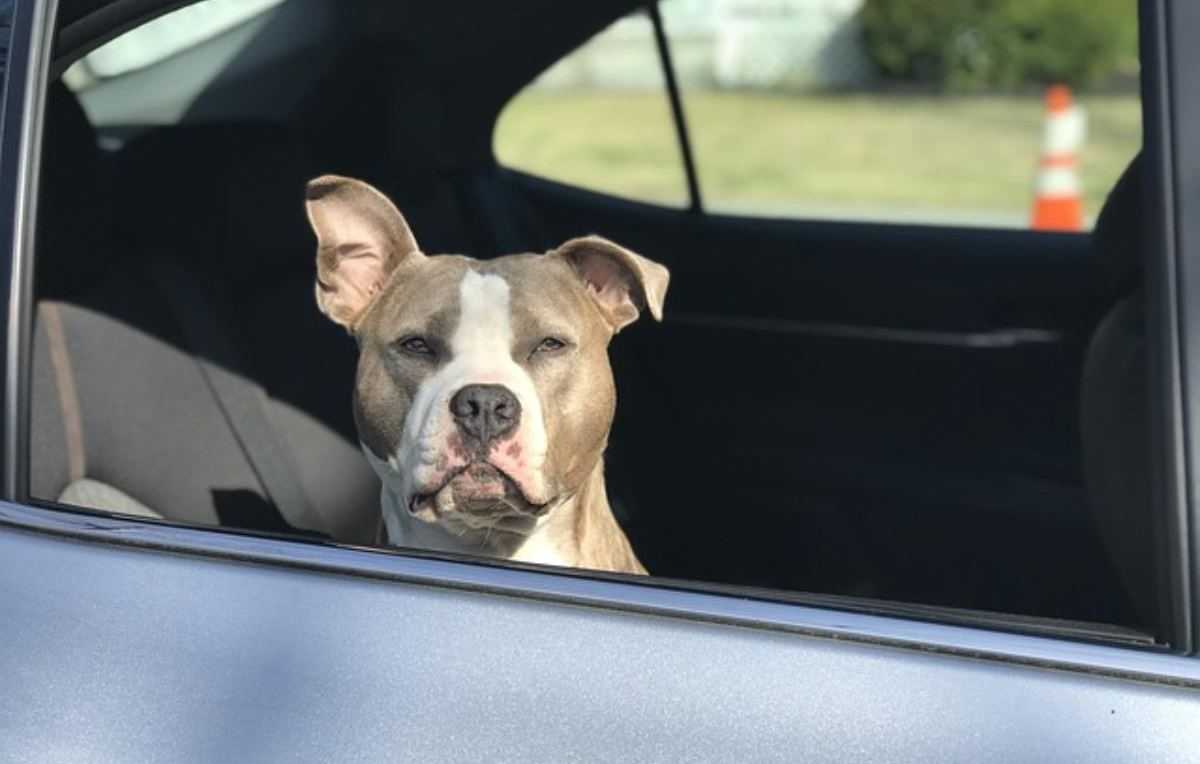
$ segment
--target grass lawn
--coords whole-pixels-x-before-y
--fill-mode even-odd
[[[1042,129],[1042,102],[1037,96],[940,97],[865,94],[847,95],[783,95],[699,91],[685,97],[685,107],[706,207],[780,213],[811,211],[872,218],[958,218],[1020,225],[1029,213]],[[681,205],[685,197],[683,176],[667,102],[661,93],[529,91],[517,98],[500,118],[495,146],[500,162],[541,176],[634,198]],[[1140,146],[1140,106],[1135,96],[1082,97],[1088,116],[1088,134],[1080,159],[1087,214],[1094,215],[1125,164]]]

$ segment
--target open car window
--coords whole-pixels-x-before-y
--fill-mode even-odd
[[[552,11],[578,45],[539,46],[541,26],[512,24],[474,46],[444,45],[462,20],[422,5],[205,1],[149,21],[82,58],[48,92],[33,306],[30,496],[49,505],[178,524],[510,564],[572,565],[576,529],[520,557],[521,541],[497,555],[491,525],[445,527],[443,512],[487,497],[520,505],[514,538],[575,498],[584,473],[603,522],[589,559],[638,561],[659,585],[1156,648],[1164,645],[1147,449],[1147,312],[1139,218],[1141,123],[1132,12],[1122,4],[1104,17],[1119,31],[1095,72],[1029,68],[968,82],[883,63],[876,47],[883,21],[833,5],[664,1],[654,14]],[[1065,85],[1088,127],[1048,139],[1051,99]],[[399,286],[426,256],[478,256],[481,265],[438,259],[439,279]],[[445,536],[480,538],[477,549],[430,544],[424,523]],[[1065,223],[1035,224],[1045,201],[1076,211]],[[495,256],[550,252],[544,272]],[[454,361],[456,351],[488,346],[488,368]],[[519,475],[525,459],[560,471],[539,482]],[[433,432],[454,446],[415,446],[403,437]],[[495,438],[542,428],[491,456]],[[419,401],[438,417],[393,421]],[[528,55],[496,58],[519,43]],[[377,307],[405,288],[408,300]]]

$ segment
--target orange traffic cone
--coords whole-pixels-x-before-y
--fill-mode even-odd
[[[1046,115],[1042,149],[1036,185],[1031,227],[1036,230],[1059,231],[1080,231],[1083,226],[1083,208],[1081,186],[1077,171],[1077,153],[1083,142],[1086,129],[1086,115],[1081,107],[1073,103],[1071,91],[1064,85],[1049,87],[1045,95]]]

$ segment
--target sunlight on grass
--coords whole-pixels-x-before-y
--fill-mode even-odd
[[[706,208],[777,214],[827,213],[870,218],[936,219],[947,214],[1001,224],[1022,225],[1031,205],[1042,125],[1042,102],[1037,96],[960,97],[861,95],[794,95],[700,92],[685,95],[685,106]],[[495,141],[498,159],[504,164],[553,179],[630,198],[680,205],[686,200],[685,185],[668,106],[662,93],[528,91],[516,99],[500,118]],[[1088,113],[1088,136],[1080,158],[1087,213],[1094,216],[1117,176],[1140,145],[1140,107],[1135,96],[1098,96],[1081,99]]]

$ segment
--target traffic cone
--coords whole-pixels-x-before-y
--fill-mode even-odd
[[[1048,88],[1045,98],[1046,116],[1041,154],[1036,185],[1031,227],[1036,230],[1055,231],[1080,231],[1083,227],[1083,206],[1081,188],[1077,170],[1077,154],[1084,140],[1086,129],[1086,116],[1084,110],[1073,102],[1071,91],[1066,86],[1058,85]]]

